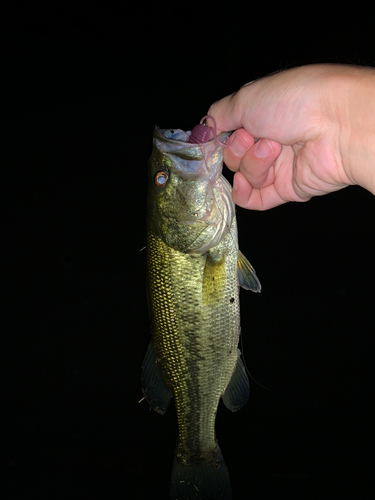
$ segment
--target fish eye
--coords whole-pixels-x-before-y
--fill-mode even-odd
[[[156,173],[154,179],[155,185],[160,188],[164,187],[166,184],[168,179],[168,175],[167,173],[163,171],[160,171]]]

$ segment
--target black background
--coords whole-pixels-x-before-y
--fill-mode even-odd
[[[6,498],[70,499],[101,498],[167,498],[171,465],[177,430],[172,406],[163,417],[152,412],[141,398],[140,367],[150,337],[145,288],[145,232],[146,169],[153,127],[192,129],[214,101],[238,89],[242,84],[274,71],[303,64],[325,62],[374,65],[373,27],[369,13],[359,9],[327,15],[323,5],[274,6],[231,2],[223,9],[195,4],[173,4],[96,6],[65,2],[52,9],[31,5],[28,9],[17,7],[3,19],[8,27],[3,54],[3,149],[2,243],[4,274],[4,337],[7,342],[3,397],[7,422],[2,431],[7,439],[4,474],[11,488]],[[250,372],[267,390],[252,382],[250,403],[235,415],[219,405],[217,435],[232,479],[234,498],[307,497],[331,498],[344,489],[343,497],[359,499],[374,493],[374,368],[374,197],[360,187],[354,187],[302,204],[289,204],[261,214],[238,209],[240,247],[255,267],[263,287],[261,295],[241,292],[243,348]]]

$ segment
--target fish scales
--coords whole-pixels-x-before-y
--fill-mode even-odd
[[[146,399],[157,412],[164,413],[172,396],[174,397],[179,431],[172,472],[170,495],[174,500],[205,499],[231,500],[231,490],[229,476],[215,434],[215,419],[220,396],[229,409],[236,411],[247,402],[249,391],[248,379],[237,349],[240,331],[239,286],[260,292],[260,284],[251,265],[238,249],[237,227],[230,185],[221,174],[222,166],[222,146],[215,140],[202,145],[186,144],[189,133],[156,129],[154,133],[154,147],[149,163],[147,260],[148,272],[148,290],[152,337],[143,365],[142,388]]]
[[[236,275],[237,263],[237,252],[229,253],[223,266],[217,265],[220,269],[220,273],[213,273],[212,288],[222,288],[222,293],[218,294],[204,290],[203,277],[206,265],[207,256],[193,256],[176,251],[167,246],[156,236],[149,233],[148,246],[149,255],[148,268],[154,335],[154,346],[165,382],[172,388],[174,394],[179,426],[179,447],[191,455],[202,454],[213,449],[215,440],[214,427],[216,412],[219,400],[232,374],[237,357],[237,352],[239,325],[239,308],[238,287]],[[235,241],[229,232],[224,243],[230,247]]]

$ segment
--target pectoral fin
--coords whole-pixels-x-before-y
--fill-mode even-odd
[[[237,268],[238,278],[239,285],[245,289],[250,290],[254,292],[261,292],[261,285],[254,269],[246,258],[241,251],[238,251],[238,258],[237,260],[238,264]]]
[[[213,255],[208,251],[203,276],[203,303],[206,305],[217,303],[222,299],[225,290],[226,282],[225,259],[221,256]]]
[[[249,398],[250,392],[249,381],[246,372],[245,367],[240,357],[240,352],[238,349],[238,355],[236,365],[232,375],[231,379],[224,392],[222,396],[223,401],[226,407],[232,411],[236,411],[243,407],[247,402]]]
[[[161,414],[164,414],[172,396],[171,390],[163,380],[160,365],[157,360],[155,352],[151,340],[143,362],[142,369],[141,383],[143,394],[153,410]]]

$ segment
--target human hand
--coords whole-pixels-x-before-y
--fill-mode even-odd
[[[229,147],[224,150],[224,163],[235,172],[232,198],[236,204],[245,208],[257,210],[266,210],[289,201],[307,201],[312,197],[329,193],[354,184],[359,184],[375,194],[375,83],[375,71],[369,68],[335,65],[312,65],[287,70],[261,79],[244,86],[237,92],[213,104],[207,113],[216,119],[218,132],[236,130],[230,139]]]

